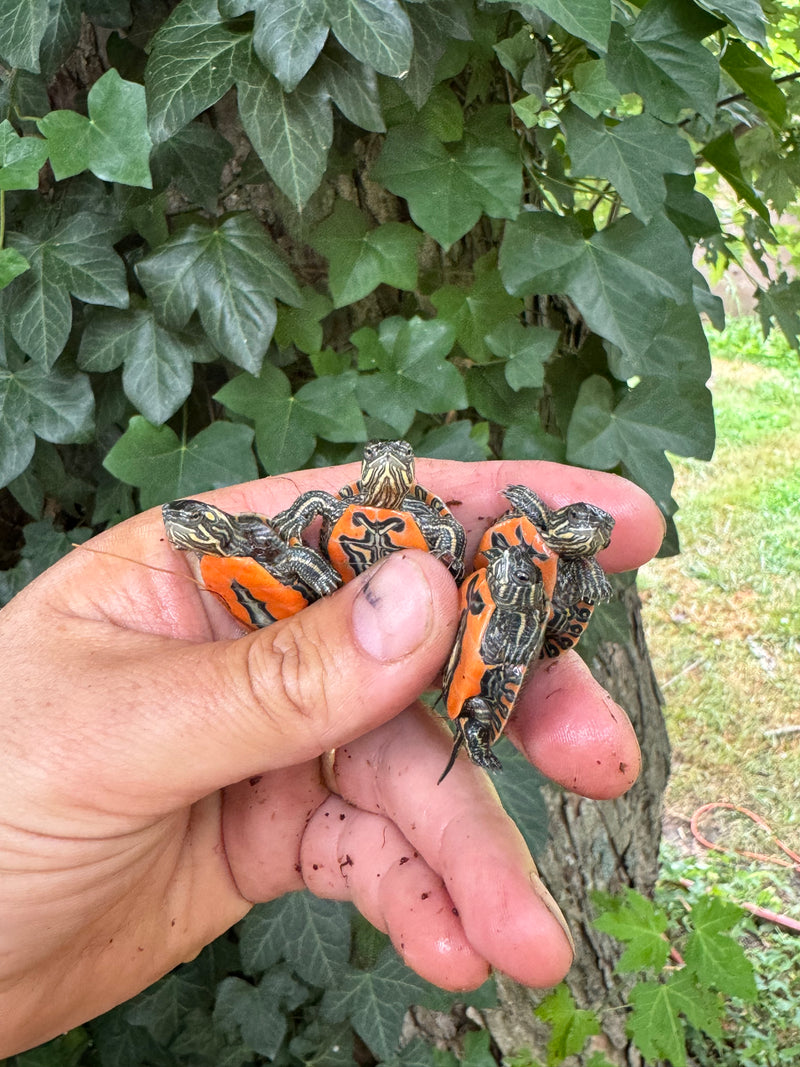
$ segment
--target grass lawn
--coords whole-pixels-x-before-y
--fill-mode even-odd
[[[800,851],[800,500],[800,363],[796,354],[772,338],[765,344],[749,320],[734,321],[716,348],[712,385],[717,416],[718,444],[710,464],[675,458],[681,556],[653,561],[640,575],[649,645],[667,705],[665,711],[673,749],[673,772],[667,796],[667,813],[674,818],[687,820],[698,806],[713,801],[730,801],[752,808],[773,825],[777,833]],[[725,818],[725,834],[739,836],[745,830]],[[759,852],[767,845],[761,834]]]
[[[695,893],[709,891],[734,902],[755,904],[800,920],[800,871],[698,849],[689,831],[689,818],[703,804],[728,801],[755,811],[794,851],[800,851],[800,359],[779,339],[764,341],[753,319],[731,321],[722,341],[711,338],[718,445],[710,464],[674,457],[681,555],[652,562],[639,575],[650,651],[666,702],[665,714],[673,749],[672,774],[667,793],[662,875],[657,897],[678,922],[686,906],[685,878],[695,883]],[[736,1006],[736,1020],[718,1046],[696,1041],[691,1048],[696,1063],[721,1067],[791,1067],[800,1062],[800,959],[797,936],[776,924],[747,920],[743,941],[756,973],[758,997],[754,1003]],[[700,828],[718,843],[786,859],[769,836],[740,815],[716,811]]]

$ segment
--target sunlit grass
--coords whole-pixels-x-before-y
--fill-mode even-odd
[[[675,458],[676,480],[674,495],[681,507],[676,519],[682,546],[681,556],[652,563],[641,574],[649,646],[667,703],[665,711],[673,749],[673,773],[667,796],[667,812],[679,819],[687,819],[698,806],[716,800],[733,801],[756,810],[797,847],[800,822],[800,731],[778,733],[783,727],[800,726],[800,367],[796,354],[771,339],[765,346],[752,322],[738,323],[715,348],[713,383],[719,442],[711,464]]]

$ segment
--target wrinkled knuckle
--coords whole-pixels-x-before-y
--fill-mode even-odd
[[[251,688],[263,713],[272,719],[279,718],[285,723],[301,720],[318,720],[325,712],[327,703],[325,694],[326,676],[324,648],[313,637],[296,626],[276,627],[269,641],[254,642],[250,652],[248,666]]]

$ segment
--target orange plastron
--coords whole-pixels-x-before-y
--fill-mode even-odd
[[[200,574],[207,589],[217,595],[236,619],[250,629],[261,628],[277,620],[292,616],[308,605],[310,599],[298,587],[285,583],[273,575],[261,564],[250,557],[223,557],[208,554],[200,558]]]
[[[347,583],[377,561],[401,549],[412,548],[427,551],[429,546],[419,526],[413,517],[405,512],[363,505],[352,505],[333,523],[325,542],[322,546],[331,564]]]
[[[484,695],[488,673],[501,667],[500,663],[486,661],[487,634],[495,609],[495,603],[488,583],[486,569],[474,572],[461,587],[461,616],[454,648],[454,659],[448,666],[446,674],[446,707],[448,715],[452,720],[458,718],[470,698]],[[518,682],[506,678],[501,693],[497,694],[501,706],[497,709],[505,719],[510,713],[523,678],[520,672]]]

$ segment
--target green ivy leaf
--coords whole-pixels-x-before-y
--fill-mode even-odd
[[[292,92],[314,64],[328,36],[328,24],[326,16],[326,0],[253,0],[252,6],[255,11],[253,47],[260,60],[278,80],[287,92]]]
[[[514,426],[531,430],[539,426],[538,404],[540,392],[530,389],[513,390],[508,383],[505,373],[505,365],[496,364],[487,366],[473,366],[468,369],[465,377],[469,405],[475,408],[483,418],[503,426]]]
[[[73,176],[88,168],[101,180],[148,188],[153,188],[148,161],[152,143],[148,132],[144,87],[134,82],[124,81],[112,67],[90,89],[87,101],[88,119],[70,110],[53,110],[37,122],[38,128],[47,140],[47,148],[55,177],[60,180]]]
[[[413,30],[414,48],[407,74],[401,81],[402,89],[417,109],[422,107],[433,87],[441,77],[438,65],[446,51],[447,46],[455,42],[471,41],[472,37],[470,22],[466,8],[456,0],[427,0],[426,3],[408,5],[407,11]]]
[[[377,79],[374,70],[368,65],[359,62],[334,41],[330,41],[315,65],[314,72],[322,89],[327,92],[341,113],[351,122],[364,129],[376,132],[385,132],[385,126],[382,115],[380,96]]]
[[[735,138],[732,132],[726,132],[707,144],[702,150],[702,154],[708,163],[728,182],[739,197],[752,207],[765,222],[769,222],[769,213],[768,209],[743,174]]]
[[[85,374],[49,370],[30,360],[15,369],[6,367],[0,359],[0,485],[6,485],[25,470],[33,458],[36,437],[58,444],[86,441],[91,434],[94,400],[89,380]]]
[[[355,395],[357,377],[354,371],[305,383],[294,395],[286,375],[267,361],[258,377],[247,374],[239,375],[227,384],[215,395],[215,399],[236,413],[252,419],[255,424],[257,452],[267,471],[272,474],[287,472],[301,467],[313,452],[318,436],[336,442],[364,441],[367,437],[362,414]]]
[[[309,1020],[305,1026],[296,1033],[289,1043],[289,1052],[299,1063],[323,1067],[351,1067],[356,1061],[354,1050],[354,1034],[348,1023],[330,1024],[316,1016]]]
[[[622,93],[636,92],[642,97],[647,113],[666,122],[676,122],[682,109],[689,108],[697,111],[710,122],[714,119],[719,81],[718,61],[701,41],[721,25],[719,21],[693,5],[677,0],[648,0],[630,30],[617,21],[612,24],[606,63],[608,76]]]
[[[397,0],[346,0],[329,5],[328,16],[332,31],[345,49],[360,61],[367,63],[380,73],[390,77],[401,77],[408,71],[413,48],[413,33],[407,14]]]
[[[193,203],[198,204],[213,212],[216,208],[222,169],[233,153],[233,147],[224,137],[211,127],[202,122],[192,122],[158,146],[152,156],[152,169],[156,185],[165,188],[172,182]]]
[[[69,57],[77,44],[80,35],[82,10],[81,5],[77,0],[59,0],[50,4],[49,21],[39,47],[39,63],[42,71],[50,80]],[[90,6],[86,16],[94,21],[92,10]]]
[[[582,382],[567,433],[567,460],[576,465],[608,470],[620,463],[637,470],[641,456],[665,450],[710,460],[714,442],[711,396],[704,384],[686,379],[674,382],[666,378],[645,379],[616,403],[612,388],[606,379],[595,375]]]
[[[143,1027],[133,1027],[127,1020],[127,1013],[131,1006],[127,1002],[106,1013],[92,1023],[92,1043],[103,1067],[140,1067],[145,1058],[156,1060],[162,1055],[162,1048]]]
[[[620,94],[608,77],[605,59],[596,59],[577,64],[573,70],[574,90],[570,96],[570,101],[595,119],[605,111],[618,106],[620,99]]]
[[[286,92],[275,77],[257,61],[253,60],[236,75],[239,112],[245,131],[264,166],[283,193],[300,209],[318,187],[324,174],[333,137],[333,125],[329,94],[320,84],[299,85],[291,94]]]
[[[544,429],[538,422],[531,426],[510,425],[503,438],[501,458],[514,460],[525,459],[546,460],[562,463],[566,462],[566,443],[559,438],[548,433]]]
[[[309,286],[301,291],[301,303],[295,307],[280,305],[273,339],[279,347],[286,348],[293,344],[301,351],[310,354],[318,353],[322,349],[323,339],[323,329],[320,321],[329,315],[332,309],[331,301],[326,295],[318,292]]]
[[[729,39],[720,58],[720,66],[762,111],[778,126],[783,125],[786,115],[786,98],[779,87],[773,80],[773,68],[744,43],[734,39]]]
[[[744,913],[737,906],[715,897],[708,896],[700,899],[692,909],[691,915],[693,930],[686,944],[683,954],[687,967],[700,985],[705,988],[714,988],[727,995],[751,1002],[756,999],[757,991],[752,966],[739,943],[727,934],[741,919]]]
[[[568,987],[563,983],[541,1001],[533,1014],[551,1025],[552,1033],[547,1045],[547,1067],[554,1067],[565,1059],[582,1051],[588,1037],[600,1033],[600,1026],[596,1015],[593,1011],[578,1009],[574,999]]]
[[[686,1067],[685,1026],[680,1016],[684,1016],[696,1027],[713,1036],[722,1036],[719,1021],[722,1006],[718,997],[695,984],[685,969],[675,973],[665,982],[649,981],[638,983],[631,991],[629,998],[632,1008],[628,1024],[628,1030],[645,1059],[654,1062],[663,1058],[675,1067]]]
[[[382,322],[377,334],[370,327],[361,328],[351,339],[359,350],[370,353],[370,362],[377,368],[374,373],[360,374],[358,381],[358,396],[361,406],[369,415],[382,420],[402,435],[408,430],[417,411],[433,414],[466,408],[467,400],[463,380],[456,367],[445,360],[454,343],[454,332],[451,326],[439,319],[426,321],[417,317],[407,320],[394,316]]]
[[[282,1044],[288,1028],[287,1018],[270,984],[254,985],[238,977],[229,976],[223,979],[218,988],[214,1017],[217,1024],[230,1039],[239,1037],[248,1048],[270,1060],[275,1058]],[[285,972],[286,981],[291,982],[291,976]]]
[[[423,1002],[429,994],[430,986],[400,961],[392,947],[384,951],[374,968],[368,971],[349,970],[340,976],[336,986],[327,988],[322,1000],[321,1011],[323,1016],[333,1021],[349,1018],[355,1030],[378,1058],[385,1059],[397,1051],[405,1012],[410,1005]]]
[[[391,128],[371,175],[393,193],[407,199],[411,216],[417,225],[446,248],[470,230],[484,213],[496,218],[515,218],[519,210],[522,185],[522,174],[516,151],[498,144],[482,143],[477,137],[466,135],[462,142],[446,145],[424,128],[414,125]]]
[[[48,28],[50,17],[50,0],[9,0],[0,5],[0,54],[9,68],[21,68],[27,71],[36,72],[40,71],[39,58],[40,44]]]
[[[334,4],[321,0],[256,0],[252,5],[256,12],[253,43],[257,55],[287,92],[292,92],[314,64],[326,40],[330,28],[349,54],[389,77],[400,77],[408,70],[413,44],[411,25],[402,7],[394,0],[347,0]]]
[[[24,394],[11,373],[0,367],[0,486],[6,486],[25,471],[33,458],[35,447],[35,435],[29,425],[27,403]]]
[[[45,519],[25,524],[23,531],[24,543],[20,553],[20,560],[14,567],[0,571],[0,607],[9,602],[21,589],[71,551],[75,543],[82,543],[92,536],[92,530],[85,528],[72,528],[68,534],[54,527],[51,519]],[[4,457],[4,450],[0,447],[0,457]]]
[[[728,20],[747,38],[757,42],[763,46],[767,45],[764,16],[760,0],[698,0],[698,6],[711,13]]]
[[[285,959],[300,978],[310,984],[329,988],[337,985],[346,969],[350,950],[350,906],[340,902],[320,899],[307,892],[294,892],[267,904],[256,905],[240,925],[240,949],[245,973],[252,975],[270,968],[279,960]]]
[[[248,213],[239,213],[215,224],[204,220],[190,223],[138,264],[136,270],[159,318],[171,328],[183,328],[194,311],[198,311],[204,330],[216,348],[240,367],[257,373],[269,345],[277,315],[275,297],[291,304],[300,300],[300,294],[293,277],[256,218]]]
[[[478,363],[489,362],[492,358],[493,350],[488,341],[488,335],[510,320],[516,319],[522,312],[524,303],[519,299],[508,294],[497,271],[497,254],[493,251],[474,262],[474,280],[470,288],[454,285],[447,285],[439,289],[431,295],[431,302],[438,312],[439,319],[451,324],[455,330],[457,342],[469,358]]]
[[[155,427],[138,414],[131,419],[127,429],[112,448],[104,460],[104,466],[115,477],[140,489],[141,507],[145,509],[178,498],[256,478],[258,473],[252,450],[253,431],[248,426],[220,421],[213,423],[190,440],[183,443],[169,426]]]
[[[39,171],[47,158],[47,147],[45,142],[35,137],[20,137],[6,118],[0,125],[0,191],[34,189],[38,187]]]
[[[362,299],[382,283],[404,290],[415,290],[417,283],[417,251],[423,239],[422,233],[410,226],[396,222],[389,222],[369,231],[363,215],[356,206],[346,200],[338,200],[331,215],[315,228],[311,238],[313,246],[329,260],[329,286],[335,307],[343,307]]]
[[[542,386],[544,378],[544,365],[556,349],[560,336],[558,331],[536,326],[525,327],[518,318],[505,320],[484,338],[488,347],[495,356],[508,361],[504,369],[507,382],[515,392],[522,388],[537,388]]]
[[[631,358],[652,342],[652,318],[660,319],[669,301],[685,305],[693,301],[688,247],[678,231],[664,216],[658,215],[646,226],[630,215],[585,240],[575,220],[540,211],[523,214],[517,222],[507,225],[500,255],[500,269],[506,289],[519,296],[535,293],[567,293],[575,303],[591,329],[619,346]]]
[[[711,363],[706,335],[699,316],[687,313],[683,306],[673,304],[665,306],[663,315],[651,321],[652,339],[649,345],[641,350],[632,358],[619,350],[611,348],[608,354],[608,366],[614,376],[623,381],[636,377],[664,377],[674,380],[687,379],[701,385],[707,382],[711,375]]]
[[[66,344],[73,319],[69,293],[86,303],[123,307],[127,306],[129,297],[124,265],[112,246],[114,232],[101,213],[93,214],[82,211],[72,215],[49,215],[46,211],[37,219],[31,234],[11,233],[7,235],[8,244],[29,261],[30,269],[6,289],[8,322],[13,336],[23,351],[45,367],[51,367]]]
[[[244,415],[254,421],[258,455],[269,474],[283,473],[302,467],[312,453],[316,442],[313,414],[294,402],[289,381],[284,373],[266,361],[258,377],[240,374],[215,394],[215,399],[235,413]]]
[[[796,351],[800,351],[800,315],[798,311],[800,304],[800,279],[796,278],[790,280],[783,273],[780,278],[758,295],[758,311],[764,334],[768,338],[774,324],[778,326],[785,335],[789,343]]]
[[[116,311],[108,309],[92,317],[84,330],[78,355],[78,365],[87,372],[109,372],[124,363],[123,386],[125,394],[141,414],[156,426],[162,424],[178,409],[190,393],[193,377],[192,369],[194,360],[206,362],[215,359],[214,351],[204,338],[169,330],[158,323],[150,309]]]
[[[650,968],[659,971],[663,968],[669,955],[670,946],[664,935],[668,925],[666,915],[649,900],[634,890],[628,889],[621,895],[596,894],[593,901],[602,911],[591,923],[595,928],[612,936],[628,946],[616,966],[617,972],[622,973]]]
[[[663,205],[666,197],[665,175],[671,173],[694,174],[694,156],[688,141],[675,129],[646,114],[624,118],[620,121],[593,120],[577,107],[568,105],[562,113],[562,122],[566,135],[573,176],[601,177],[609,180],[620,194],[624,202],[639,219],[647,223]]]
[[[227,26],[221,18],[216,0],[182,0],[155,34],[151,43],[145,78],[151,138],[158,144],[175,133],[203,111],[218,101],[233,84],[237,73],[247,62],[250,39]]]
[[[720,225],[713,203],[704,195],[695,189],[693,176],[689,177],[669,174],[664,177],[667,193],[665,204],[666,214],[672,223],[688,238],[694,242],[702,238],[711,236],[720,232]]]
[[[513,36],[499,40],[492,48],[503,66],[512,76],[517,83],[521,84],[525,69],[538,52],[539,44],[535,36],[531,33],[529,25],[524,25]]]
[[[426,433],[415,445],[415,455],[430,458],[451,459],[466,462],[474,462],[489,459],[489,450],[473,431],[474,427],[467,419],[460,419],[434,428]]]
[[[535,4],[523,4],[524,8],[534,8],[543,12],[569,33],[583,40],[602,51],[606,49],[611,25],[611,0],[555,0],[536,0]],[[490,0],[490,2],[500,2],[500,0]]]
[[[195,983],[186,981],[180,972],[168,975],[138,996],[127,1012],[127,1018],[134,1025],[143,1027],[163,1047],[167,1046],[182,1029],[185,1016],[198,1003],[198,990]]]
[[[4,248],[0,250],[0,291],[11,283],[14,279],[28,270],[30,265],[27,259],[14,248]]]

